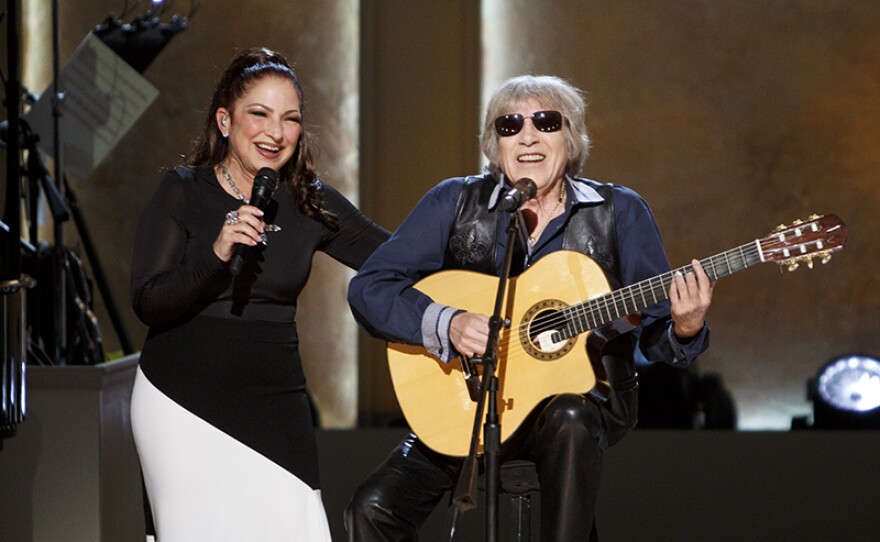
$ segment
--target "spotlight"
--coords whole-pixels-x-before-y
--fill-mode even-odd
[[[819,372],[812,387],[811,393],[814,409],[814,420],[813,427],[831,429],[880,429],[880,360],[871,356],[851,354],[833,359],[824,365]]]
[[[108,18],[105,22],[95,27],[93,31],[99,38],[139,73],[143,73],[147,66],[152,62],[174,35],[187,29],[187,19],[176,16],[168,23],[161,22],[157,17],[151,16],[136,19],[130,24],[124,24],[117,20]]]
[[[187,29],[190,21],[199,7],[201,0],[191,0],[190,11],[186,16],[173,15],[168,22],[162,22],[161,17],[169,9],[173,1],[151,0],[148,10],[143,14],[134,18],[131,23],[124,23],[119,19],[109,17],[93,29],[93,33],[139,73],[143,72],[167,44],[173,36]]]

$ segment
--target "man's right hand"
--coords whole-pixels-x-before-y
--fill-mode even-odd
[[[484,355],[489,331],[489,317],[484,315],[467,312],[462,312],[451,318],[449,334],[451,342],[456,351],[468,357],[480,356]]]

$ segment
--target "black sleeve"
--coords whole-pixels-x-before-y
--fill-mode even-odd
[[[339,220],[339,228],[326,236],[323,240],[321,249],[336,260],[356,270],[362,265],[375,249],[387,240],[390,234],[386,229],[378,225],[370,219],[334,188],[324,183],[323,188],[323,194],[325,205]]]
[[[188,185],[193,179],[185,179],[173,170],[166,175],[156,192],[143,211],[136,231],[132,270],[132,302],[135,313],[146,325],[153,326],[174,320],[192,308],[214,278],[224,271],[226,265],[213,252],[211,244],[197,248],[187,246],[190,235],[185,220],[187,208],[199,203],[187,201]],[[217,223],[218,233],[223,224]]]

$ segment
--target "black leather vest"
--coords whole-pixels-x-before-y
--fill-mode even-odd
[[[497,274],[496,268],[499,227],[503,213],[497,207],[488,210],[488,203],[498,181],[490,175],[476,177],[468,177],[457,204],[455,217],[445,255],[444,268],[472,270],[491,275]],[[621,286],[613,208],[612,185],[579,178],[577,182],[586,182],[604,198],[604,203],[576,206],[565,228],[563,235],[563,249],[578,251],[590,257],[603,269],[613,290]]]

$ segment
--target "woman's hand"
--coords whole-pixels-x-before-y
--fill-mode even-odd
[[[694,271],[685,274],[675,273],[670,284],[669,295],[671,306],[671,313],[674,323],[673,330],[677,338],[688,338],[692,337],[701,331],[705,323],[705,316],[711,303],[712,293],[715,285],[709,279],[699,261],[693,259],[692,264]]]
[[[235,244],[253,246],[261,242],[264,231],[265,225],[261,217],[265,214],[259,208],[248,205],[243,205],[236,210],[227,213],[224,222],[216,240],[213,244],[213,251],[222,261],[227,262],[232,258]]]

